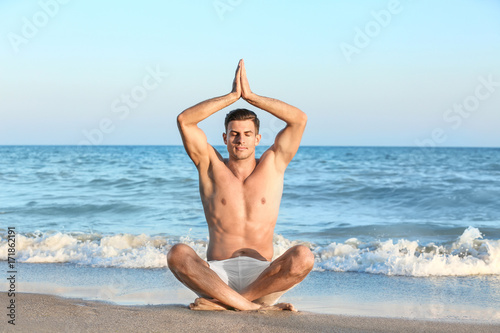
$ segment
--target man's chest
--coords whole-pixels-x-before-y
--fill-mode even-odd
[[[208,191],[204,191],[203,185],[200,189],[205,202],[218,206],[225,206],[226,209],[246,211],[275,206],[279,206],[283,188],[283,176],[271,171],[267,171],[263,168],[257,169],[243,181],[239,179],[228,169],[221,168],[221,170],[215,170],[208,181]]]
[[[283,179],[279,177],[274,178],[264,174],[253,174],[244,181],[241,181],[231,175],[224,175],[218,178],[214,183],[214,190],[213,195],[217,197],[223,197],[228,201],[233,201],[242,202],[248,205],[253,205],[259,203],[264,204],[272,198],[281,197],[283,186]]]

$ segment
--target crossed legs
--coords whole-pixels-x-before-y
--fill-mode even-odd
[[[300,245],[291,248],[278,258],[251,284],[240,293],[236,292],[220,279],[218,275],[210,269],[208,263],[201,259],[194,250],[184,244],[177,244],[172,247],[167,256],[168,265],[175,277],[187,287],[203,297],[195,301],[189,308],[195,309],[220,310],[231,307],[239,310],[280,309],[294,310],[293,305],[282,303],[270,308],[270,304],[260,303],[260,299],[273,293],[286,291],[302,281],[312,269],[314,264],[314,256],[307,247]]]

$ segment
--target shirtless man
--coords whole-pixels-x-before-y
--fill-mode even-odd
[[[221,310],[233,308],[239,310],[256,310],[263,309],[296,311],[289,302],[273,305],[282,294],[303,280],[314,266],[314,256],[306,246],[299,245],[291,248],[273,262],[273,236],[282,194],[285,169],[297,152],[308,117],[300,110],[281,101],[257,95],[250,90],[243,61],[239,61],[232,90],[229,94],[204,101],[182,112],[177,119],[178,125],[185,149],[198,169],[200,194],[209,230],[209,243],[207,253],[208,263],[201,259],[192,248],[184,244],[175,244],[167,254],[168,266],[177,279],[200,296],[189,307],[194,310]],[[286,127],[278,133],[273,144],[259,159],[255,159],[255,149],[261,138],[258,127],[259,123],[254,113],[245,109],[234,110],[225,117],[226,133],[222,133],[230,158],[226,161],[207,141],[206,134],[196,125],[202,120],[235,102],[240,98],[286,122]]]

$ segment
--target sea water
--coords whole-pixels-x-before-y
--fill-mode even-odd
[[[309,277],[286,296],[304,309],[319,312],[425,318],[450,318],[500,321],[500,149],[484,148],[324,147],[307,147],[301,147],[285,173],[285,186],[274,238],[275,258],[295,244],[305,244],[316,256],[315,267]],[[125,304],[164,304],[189,301],[194,295],[175,280],[169,271],[165,255],[172,245],[180,242],[190,245],[202,258],[206,258],[208,234],[198,191],[197,171],[181,146],[0,146],[0,262],[7,272],[8,247],[7,230],[15,227],[19,291],[42,292],[112,301]],[[225,147],[216,147],[226,156]],[[258,148],[257,156],[265,149]]]

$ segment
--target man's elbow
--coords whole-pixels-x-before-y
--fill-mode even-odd
[[[177,123],[179,127],[184,121],[184,117],[185,118],[183,114],[184,113],[182,113],[178,115],[177,118]]]
[[[188,125],[188,121],[185,116],[184,113],[182,113],[177,116],[177,124],[179,128],[184,127],[187,125]]]
[[[178,129],[182,132],[189,129],[190,128],[197,126],[197,123],[192,121],[192,119],[191,119],[184,114],[182,113],[177,116],[177,123]]]
[[[298,117],[297,118],[297,123],[300,124],[300,125],[305,127],[305,126],[307,123],[308,118],[306,114],[304,112],[300,111],[300,113]]]

